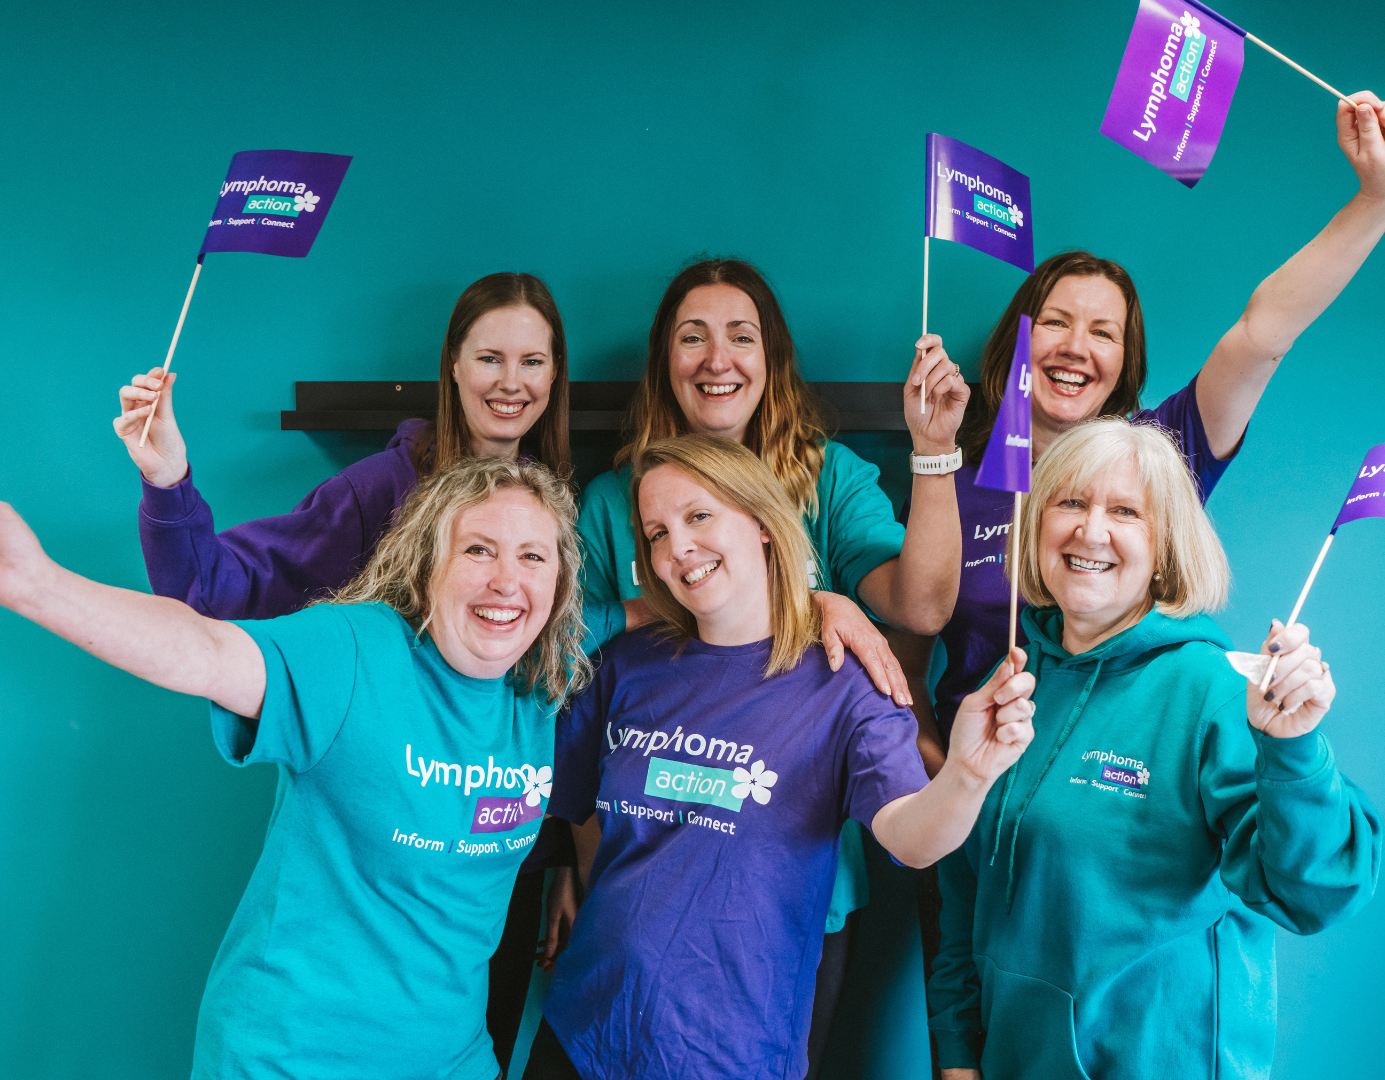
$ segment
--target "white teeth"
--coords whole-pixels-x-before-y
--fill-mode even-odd
[[[1112,567],[1115,563],[1085,560],[1068,554],[1065,558],[1070,569],[1091,573],[1100,573]]]
[[[683,576],[684,583],[691,585],[696,583],[704,578],[719,566],[721,562],[717,561],[705,565]]]
[[[489,621],[503,623],[509,623],[514,621],[523,613],[519,610],[513,609],[482,607],[474,607],[474,612],[480,617]]]
[[[487,401],[488,406],[494,411],[503,415],[516,415],[524,408],[526,403],[521,403],[511,404],[492,401]]]
[[[719,396],[731,393],[740,388],[740,384],[699,384],[699,389],[704,393],[715,396]]]
[[[1045,372],[1050,380],[1075,387],[1081,388],[1091,381],[1091,377],[1077,373],[1051,369]]]

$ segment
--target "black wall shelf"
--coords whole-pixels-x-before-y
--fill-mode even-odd
[[[403,420],[415,417],[432,418],[437,408],[437,381],[344,381],[340,382],[295,382],[295,410],[281,412],[281,430],[318,431],[393,431]],[[839,431],[907,431],[902,404],[902,385],[890,382],[819,382],[811,384],[823,403],[829,426]],[[574,431],[618,432],[637,385],[635,381],[575,381],[570,384],[570,428]]]

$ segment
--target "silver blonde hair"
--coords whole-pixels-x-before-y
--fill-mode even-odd
[[[1225,552],[1201,502],[1187,464],[1168,432],[1156,425],[1132,424],[1122,417],[1103,417],[1075,426],[1055,440],[1037,464],[1021,518],[1018,566],[1020,590],[1030,603],[1040,607],[1057,605],[1041,577],[1038,539],[1045,509],[1055,498],[1082,491],[1101,474],[1125,462],[1133,462],[1144,487],[1154,535],[1154,567],[1161,580],[1150,582],[1150,596],[1157,610],[1170,617],[1183,618],[1220,609],[1227,601],[1231,575]]]
[[[590,677],[591,666],[581,647],[586,631],[581,617],[580,552],[576,530],[576,504],[571,489],[541,464],[470,457],[421,481],[398,511],[393,525],[380,541],[366,567],[354,579],[322,602],[345,604],[383,602],[398,612],[421,635],[433,618],[432,596],[446,571],[450,557],[454,525],[459,516],[485,503],[499,491],[515,489],[531,493],[557,522],[559,569],[552,610],[543,629],[513,670],[517,686],[524,694],[539,690],[553,703],[581,688]]]

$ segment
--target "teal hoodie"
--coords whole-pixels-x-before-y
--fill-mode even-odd
[[[1030,607],[1022,614],[1030,642],[1028,668],[1037,678],[1034,740],[1020,761],[992,788],[967,843],[940,863],[943,944],[926,991],[942,1068],[980,1068],[987,1079],[1268,1077],[1273,1053],[1276,1004],[1274,926],[1312,934],[1361,907],[1373,894],[1381,855],[1381,822],[1361,791],[1339,773],[1321,730],[1290,740],[1265,737],[1247,723],[1244,682],[1224,659],[1230,643],[1209,616],[1177,620],[1155,612],[1089,652],[1073,657],[1062,646],[1062,612]]]

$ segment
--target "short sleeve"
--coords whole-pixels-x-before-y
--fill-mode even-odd
[[[929,782],[917,746],[918,726],[912,713],[895,705],[872,687],[865,692],[849,710],[850,724],[845,747],[845,784],[843,807],[845,814],[869,829],[878,811],[892,801],[920,790]]]
[[[1240,448],[1240,442],[1230,457],[1224,460],[1216,458],[1210,447],[1197,401],[1197,376],[1188,385],[1168,398],[1153,410],[1142,410],[1131,417],[1133,423],[1156,423],[1172,433],[1189,466],[1204,504]]]
[[[594,599],[591,595],[584,593],[582,608],[582,619],[587,632],[581,650],[589,656],[603,648],[615,637],[625,631],[627,619],[623,602],[605,602]]]
[[[865,609],[858,593],[860,581],[880,565],[900,555],[905,537],[905,527],[897,521],[890,501],[878,484],[879,469],[840,444],[829,442],[822,481],[819,486],[820,514],[826,517],[827,557],[834,587]]]
[[[558,716],[555,735],[554,782],[547,813],[577,825],[585,823],[595,811],[600,780],[599,771],[602,731],[610,700],[611,666],[609,662],[599,666],[592,682],[578,694]]]
[[[322,603],[276,619],[235,623],[250,635],[264,657],[267,687],[259,721],[244,718],[212,702],[211,711],[213,737],[218,750],[231,764],[275,763],[300,773],[315,767],[335,739],[348,712],[354,689],[358,650],[355,631],[346,607]]]
[[[629,536],[632,532],[628,494],[622,483],[622,474],[607,472],[593,479],[582,493],[578,530],[583,546],[585,596],[591,601],[613,603],[621,600],[620,578],[621,544],[620,529]]]

